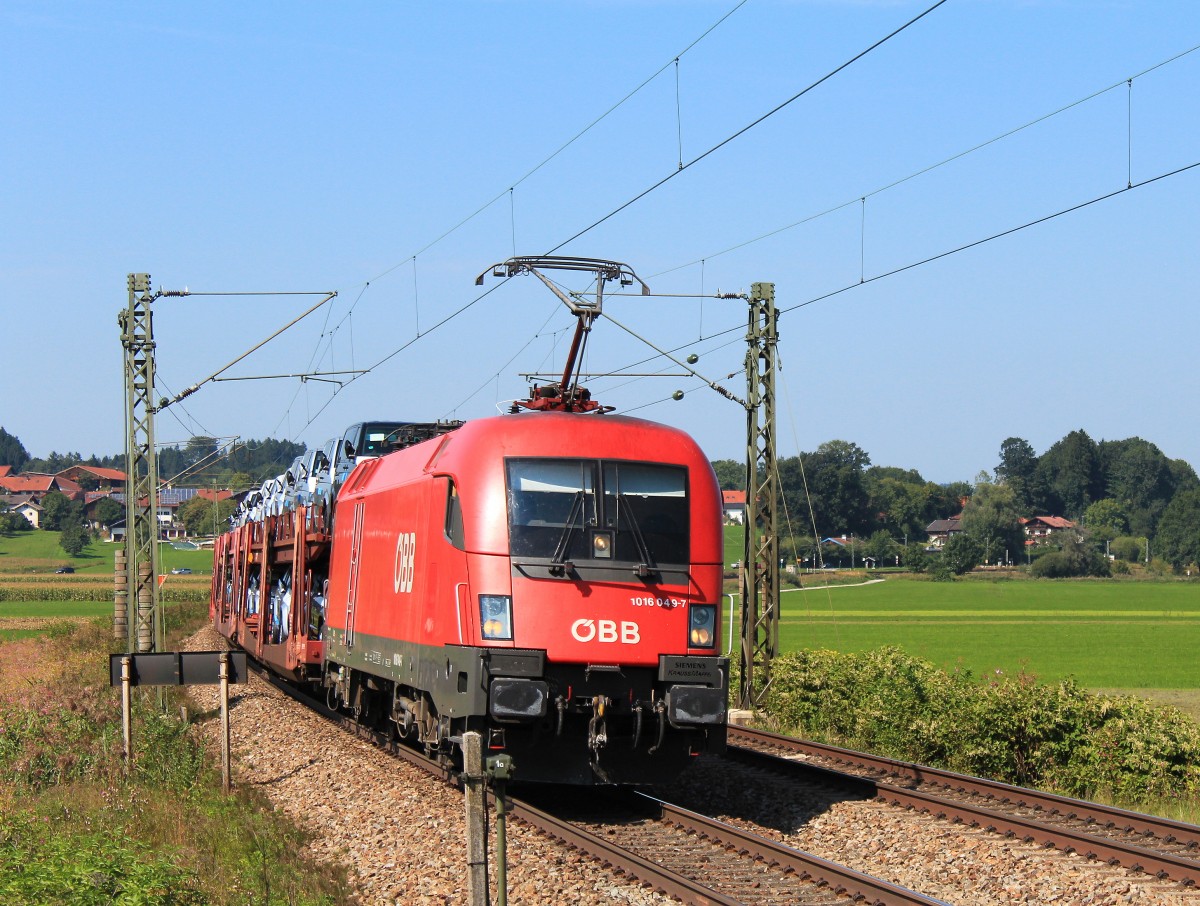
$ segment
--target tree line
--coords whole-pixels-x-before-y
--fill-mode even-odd
[[[1156,445],[1141,438],[1098,442],[1077,429],[1039,455],[1025,438],[1009,437],[1000,444],[997,466],[968,480],[941,484],[924,479],[917,470],[872,465],[868,452],[850,441],[832,439],[813,451],[779,460],[780,486],[787,534],[797,557],[818,557],[821,538],[853,538],[850,556],[871,556],[878,562],[906,554],[918,569],[930,522],[962,514],[963,537],[943,563],[1017,561],[1025,547],[1020,517],[1060,515],[1080,525],[1074,550],[1059,550],[1075,572],[1101,569],[1097,552],[1128,562],[1151,550],[1176,569],[1200,561],[1200,479],[1187,461],[1167,458]],[[214,437],[194,436],[185,444],[159,448],[159,477],[182,486],[245,489],[281,472],[306,449],[293,441],[270,439],[246,441],[224,451]],[[14,471],[54,473],[76,464],[125,469],[125,454],[97,457],[53,452],[46,458],[31,458],[19,439],[0,427],[0,465],[13,465]],[[713,462],[721,488],[745,490],[744,465],[730,459]],[[75,519],[51,517],[50,522],[71,525]],[[1064,536],[1059,546],[1071,547]]]
[[[852,442],[837,439],[821,444],[816,451],[779,459],[779,480],[787,533],[800,559],[814,555],[823,538],[853,538],[859,555],[883,559],[902,556],[901,547],[914,562],[922,556],[929,523],[962,514],[962,538],[946,551],[956,570],[964,563],[1021,562],[1026,542],[1020,519],[1042,515],[1062,516],[1076,523],[1079,530],[1061,534],[1056,557],[1042,567],[1043,571],[1066,569],[1072,574],[1104,572],[1110,557],[1130,562],[1149,549],[1176,569],[1200,562],[1200,479],[1187,461],[1167,458],[1157,446],[1141,438],[1095,442],[1082,430],[1072,431],[1039,456],[1027,440],[1014,436],[1002,441],[995,469],[978,473],[974,482],[960,481],[940,484],[925,480],[916,470],[873,466],[867,452]],[[712,463],[723,490],[745,489],[745,466],[730,459]]]
[[[157,467],[160,479],[185,487],[214,487],[244,490],[282,472],[307,449],[303,444],[270,438],[240,442],[226,451],[214,437],[196,435],[183,444],[159,447]],[[78,452],[52,452],[44,458],[31,457],[19,439],[0,426],[0,465],[11,465],[14,472],[54,474],[77,464],[125,470],[125,453],[102,456],[92,455],[85,457]],[[90,491],[92,482],[85,479],[80,483]]]
[[[181,487],[210,487],[239,490],[253,487],[285,470],[305,449],[304,445],[285,440],[267,439],[241,443],[229,450],[223,450],[217,439],[206,436],[194,436],[185,444],[158,448],[159,479]],[[77,452],[52,452],[45,458],[31,457],[19,438],[0,427],[0,465],[13,466],[13,472],[55,474],[77,464],[125,470],[125,454],[84,457]],[[90,520],[86,517],[83,500],[71,500],[59,491],[51,491],[42,498],[41,529],[61,532],[59,545],[71,556],[78,556],[92,539]],[[236,504],[228,500],[216,502],[198,497],[181,504],[176,515],[191,534],[207,534],[222,526]],[[106,525],[120,523],[125,517],[125,507],[110,498],[97,502],[91,515],[94,521]],[[0,536],[31,529],[30,523],[18,513],[0,513]],[[99,481],[85,477],[78,482],[86,490],[95,490]]]

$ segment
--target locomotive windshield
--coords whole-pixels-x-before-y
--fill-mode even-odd
[[[686,468],[678,466],[609,460],[540,459],[508,459],[507,463],[510,554],[517,557],[544,558],[554,563],[596,561],[641,564],[651,566],[689,563],[689,512]]]

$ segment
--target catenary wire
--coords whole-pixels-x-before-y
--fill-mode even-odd
[[[774,107],[697,156],[590,225],[577,232],[545,253],[549,255],[582,236],[651,193],[676,176],[708,157],[773,116],[907,29],[949,1],[938,0],[935,3],[891,32],[856,54]],[[493,290],[489,290],[464,305],[426,331],[425,336],[474,306]],[[419,337],[408,341],[365,371],[369,373],[412,345]],[[322,412],[343,388],[339,388],[308,422],[305,428]],[[417,253],[419,255],[458,228],[456,226]],[[481,211],[503,197],[505,193],[501,192],[484,206]],[[377,280],[409,260],[403,261],[372,280]],[[669,67],[674,58],[658,71],[660,72]],[[730,14],[742,5],[740,3]],[[346,383],[353,383],[356,378]],[[503,284],[497,284],[493,289]]]
[[[830,299],[847,292],[917,268],[1011,235],[1153,184],[1185,173],[1200,167],[1200,161],[1191,163],[1097,196],[1011,228],[1000,231],[956,247],[843,286],[788,307],[779,309],[779,314],[790,312]],[[655,354],[621,367],[616,373],[644,365],[662,357]],[[705,340],[711,340],[745,329],[740,324],[709,335]],[[667,350],[672,353],[680,352],[696,345],[698,341],[689,341]],[[709,353],[738,342],[740,338],[735,338],[710,349]]]
[[[1104,95],[1118,88],[1170,64],[1199,50],[1200,45],[1194,45],[1133,75],[1089,94],[937,162],[926,166],[884,185],[838,204],[729,247],[650,275],[650,279],[703,263],[710,259],[722,256],[840,211],[941,168]]]
[[[557,245],[545,254],[551,254],[589,232],[648,195],[679,175],[746,133],[884,44],[944,4],[949,0],[938,0],[934,4],[887,35],[833,69],[803,89],[681,166],[610,212]]]

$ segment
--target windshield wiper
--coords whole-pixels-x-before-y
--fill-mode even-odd
[[[622,505],[640,557],[642,561],[634,570],[636,576],[642,578],[647,578],[651,572],[657,570],[657,565],[641,532],[639,523],[625,494],[617,494],[619,512]]]
[[[584,489],[580,489],[575,494],[562,534],[559,539],[551,560],[556,566],[551,568],[551,572],[556,575],[562,575],[566,570],[574,568],[574,564],[566,560],[566,556],[575,527],[575,522],[582,514],[585,495]]]

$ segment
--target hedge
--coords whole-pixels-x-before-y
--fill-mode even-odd
[[[802,650],[776,658],[764,708],[774,724],[791,732],[874,753],[1079,797],[1106,795],[1130,804],[1193,797],[1200,788],[1200,724],[1178,710],[1127,696],[1101,696],[1085,691],[1072,680],[1043,685],[1027,674],[976,677],[967,672],[949,673],[893,647],[846,655],[828,650]]]

